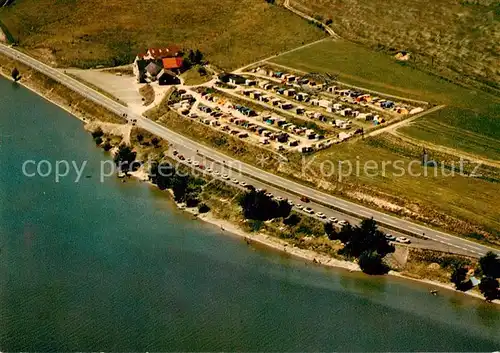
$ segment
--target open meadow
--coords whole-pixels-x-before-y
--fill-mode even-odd
[[[437,0],[433,1],[421,0],[406,1],[402,0],[292,0],[291,5],[319,19],[333,21],[330,25],[341,37],[360,43],[368,47],[394,55],[397,50],[405,50],[410,52],[412,63],[419,67],[453,76],[464,81],[475,80],[496,89],[500,89],[500,3],[496,0]]]
[[[486,115],[482,112],[476,112],[471,110],[449,107],[427,115],[411,124],[396,130],[399,132],[416,139],[445,147],[454,149],[490,159],[500,161],[500,105],[497,105],[497,110],[496,114]]]
[[[88,0],[84,1],[16,0],[14,4],[0,9],[0,20],[19,44],[33,55],[57,66],[87,68],[99,65],[114,66],[131,62],[137,53],[149,48],[174,44],[186,48],[198,48],[213,65],[227,69],[232,69],[324,37],[323,32],[282,7],[271,5],[264,1],[242,0],[201,1],[145,0],[140,2],[129,0]]]

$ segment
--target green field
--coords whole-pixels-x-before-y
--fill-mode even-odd
[[[486,157],[490,159],[500,161],[500,112],[497,113],[495,118],[493,115],[485,115],[469,110],[449,107],[425,116],[414,124],[401,128],[397,131],[420,140],[447,147]]]
[[[399,62],[391,57],[381,52],[376,52],[351,42],[343,40],[333,40],[320,42],[311,46],[274,58],[272,62],[308,72],[324,72],[339,75],[339,80],[346,83],[394,95],[437,103],[465,107],[476,107],[490,103],[493,99],[500,103],[499,98],[475,90],[467,89],[449,82],[444,79],[437,77],[416,69],[407,64]]]
[[[343,38],[356,42],[373,49],[394,55],[397,50],[408,50],[411,54],[411,60],[420,68],[437,72],[465,81],[474,80],[498,89],[500,88],[500,50],[498,45],[500,32],[500,2],[496,0],[408,0],[291,0],[292,5],[313,16],[318,16],[332,21],[331,27]]]
[[[98,65],[114,66],[131,62],[137,53],[147,48],[175,44],[185,48],[199,48],[213,65],[227,69],[231,69],[324,37],[325,33],[281,7],[268,4],[264,1],[244,0],[197,1],[153,0],[134,1],[130,0],[87,0],[83,1],[69,0],[16,0],[13,5],[0,9],[0,20],[20,45],[44,61],[61,66],[90,67]]]

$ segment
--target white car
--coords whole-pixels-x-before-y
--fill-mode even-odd
[[[194,167],[198,167],[200,165],[199,161],[194,160],[193,159],[192,164]]]
[[[285,200],[281,197],[279,196],[274,199],[277,201],[281,201]]]
[[[303,209],[303,205],[299,204],[296,204],[295,207],[300,210],[302,210]]]
[[[227,174],[223,174],[222,177],[224,180],[229,180],[229,176]]]
[[[240,185],[244,187],[248,186],[247,185],[247,183],[243,181],[244,182],[240,182]]]
[[[271,198],[273,197],[273,194],[269,192],[264,195]]]
[[[329,216],[328,221],[334,224],[337,224],[338,223],[338,219],[334,217],[330,217]]]
[[[188,164],[191,164],[192,162],[191,158],[187,158],[186,161]]]
[[[314,210],[309,207],[307,207],[303,209],[304,211],[305,212],[309,214],[313,214],[314,212]]]
[[[207,168],[206,171],[208,173],[212,173],[213,172],[212,168]]]
[[[231,181],[235,184],[239,184],[239,181],[237,179],[233,178]]]
[[[221,175],[220,174],[220,172],[218,171],[214,171],[213,174],[217,176]]]
[[[327,218],[326,217],[326,215],[324,213],[320,212],[316,212],[316,213],[315,215],[320,218],[323,219]]]
[[[397,237],[396,240],[397,242],[405,244],[410,244],[411,242],[408,238],[404,237]]]
[[[294,206],[294,202],[290,200],[287,200],[287,201],[290,206]]]
[[[390,234],[386,234],[385,237],[388,241],[396,241],[396,237],[395,236]]]
[[[348,224],[348,222],[344,220],[342,220],[338,222],[339,225],[344,226]]]

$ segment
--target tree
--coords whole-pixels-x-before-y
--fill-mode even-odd
[[[151,141],[151,142],[155,148],[157,148],[159,144],[160,141],[159,140],[157,137],[153,137]]]
[[[389,271],[389,267],[383,262],[383,257],[375,251],[364,251],[359,258],[359,265],[362,271],[367,274],[376,275],[385,274]]]
[[[283,224],[287,225],[288,226],[293,226],[297,225],[300,221],[301,220],[299,216],[295,213],[291,214],[288,217],[283,220]]]
[[[465,267],[461,266],[454,266],[453,269],[451,276],[451,281],[455,286],[455,288],[461,290],[462,287],[466,279],[467,274],[467,270]]]
[[[495,278],[489,277],[483,277],[479,285],[479,288],[481,292],[485,297],[486,300],[489,301],[500,298],[499,287],[499,282]]]
[[[102,137],[104,134],[103,130],[99,127],[97,127],[91,134],[94,139],[98,137]]]
[[[204,203],[201,203],[198,207],[198,212],[201,213],[206,213],[210,211],[210,207]]]
[[[189,178],[188,176],[180,175],[176,174],[173,179],[173,183],[172,188],[174,194],[174,198],[176,202],[185,202],[186,198],[186,194],[187,188],[189,182]]]
[[[149,173],[149,177],[152,183],[158,186],[159,189],[162,190],[172,188],[173,184],[174,174],[175,176],[176,171],[174,166],[167,162],[160,162],[155,161],[151,163]]]
[[[325,22],[326,25],[331,25],[333,22],[334,21],[330,18],[328,18]]]
[[[125,144],[121,144],[119,147],[118,151],[114,157],[114,161],[115,163],[119,168],[119,170],[125,171],[129,171],[132,163],[135,161],[136,156],[136,152],[131,149],[131,147]]]
[[[198,197],[198,193],[194,192],[190,191],[192,192],[186,192],[185,198],[186,206],[189,207],[197,207],[200,201]]]
[[[100,145],[103,141],[101,137],[97,137],[95,138],[94,139],[94,143],[95,141],[96,145]]]
[[[141,143],[143,141],[144,137],[142,134],[138,134],[137,137],[138,142]]]
[[[11,73],[12,78],[17,82],[20,78],[20,74],[19,70],[15,67],[14,67]]]
[[[197,64],[202,64],[203,62],[203,53],[198,49],[197,48],[194,54],[194,63]]]
[[[345,245],[341,252],[348,256],[358,257],[365,251],[375,251],[383,257],[387,254],[395,251],[394,245],[389,244],[383,232],[379,231],[376,222],[372,219],[364,219],[359,226],[351,227],[344,227],[339,234],[339,238]]]
[[[490,250],[487,254],[480,258],[479,263],[481,271],[482,272],[484,276],[495,278],[499,278],[500,276],[500,259],[496,254],[491,251]]]
[[[276,218],[282,217],[284,218],[289,216],[292,207],[286,200],[276,201],[270,197],[265,195],[263,191],[258,192],[253,190],[246,193],[240,198],[239,203],[243,210],[244,215],[246,219],[259,220],[264,221]]]
[[[112,147],[112,146],[109,141],[106,141],[103,146],[104,151],[106,151],[106,152],[110,150]]]
[[[338,239],[337,238],[337,234],[335,230],[335,228],[331,222],[326,222],[324,225],[324,229],[325,233],[330,240]]]

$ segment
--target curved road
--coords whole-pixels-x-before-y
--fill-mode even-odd
[[[165,139],[171,143],[190,149],[219,163],[229,165],[243,173],[268,184],[299,195],[304,195],[317,202],[348,213],[368,218],[372,217],[378,222],[386,226],[420,236],[424,235],[428,238],[447,245],[452,249],[457,248],[475,256],[481,256],[490,250],[500,254],[499,250],[439,231],[368,208],[336,197],[267,172],[263,170],[241,162],[187,138],[156,123],[132,112],[126,107],[103,95],[89,87],[53,68],[25,54],[5,45],[0,45],[0,53],[4,54],[39,71],[87,98],[121,116],[127,114],[129,119],[137,119],[137,125]]]

